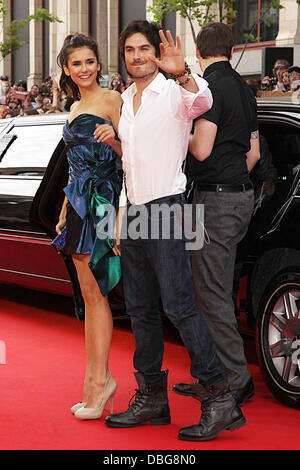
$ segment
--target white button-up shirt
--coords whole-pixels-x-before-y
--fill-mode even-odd
[[[211,108],[212,104],[212,97],[207,81],[193,74],[199,88],[197,93],[190,92],[178,85],[172,80],[168,80],[160,72],[143,92],[141,104],[135,116],[134,114],[133,99],[137,89],[134,83],[122,94],[123,104],[119,127],[119,136],[121,141],[123,155],[122,159],[128,199],[133,204],[144,204],[155,199],[185,192],[186,178],[182,170],[182,166],[187,154],[189,137],[193,119],[199,116]]]

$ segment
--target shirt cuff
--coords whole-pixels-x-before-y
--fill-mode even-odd
[[[213,99],[212,94],[208,86],[208,82],[204,79],[200,77],[196,74],[192,74],[193,77],[199,89],[197,93],[193,93],[187,90],[181,86],[179,87],[181,92],[185,107],[188,113],[188,118],[193,119],[208,111],[212,107]]]

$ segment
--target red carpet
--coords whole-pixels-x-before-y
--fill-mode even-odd
[[[26,298],[18,298],[21,294],[5,287],[0,287],[0,340],[6,343],[6,365],[0,365],[0,422],[0,450],[117,450],[133,449],[160,450],[281,450],[300,449],[299,437],[300,421],[300,411],[288,408],[276,401],[266,387],[254,358],[249,358],[249,369],[254,379],[256,390],[256,397],[242,408],[248,424],[235,432],[224,432],[213,441],[202,443],[183,442],[176,438],[180,427],[197,423],[200,415],[198,402],[190,398],[177,396],[171,389],[176,382],[192,380],[189,374],[189,359],[185,349],[178,340],[174,331],[166,330],[165,360],[164,367],[169,369],[169,397],[173,424],[165,426],[153,426],[149,425],[123,430],[106,428],[102,420],[92,421],[78,421],[69,412],[69,407],[81,399],[82,383],[84,372],[84,325],[65,312],[70,309],[70,301],[51,296],[41,296],[35,293],[26,294]],[[119,384],[115,400],[115,412],[125,410],[135,387],[132,365],[133,339],[127,320],[116,320],[109,368]],[[253,351],[253,339],[247,341]],[[9,300],[13,294],[14,300]]]

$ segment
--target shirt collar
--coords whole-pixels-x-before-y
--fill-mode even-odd
[[[144,91],[147,90],[153,91],[159,94],[162,90],[166,80],[165,76],[161,73],[158,73],[157,75],[151,82]],[[136,94],[137,90],[136,85],[137,84],[133,83],[122,93],[122,99],[124,100],[129,99]]]
[[[225,60],[226,61],[218,61],[211,64],[205,69],[203,76],[204,80],[211,72],[218,70],[227,68],[231,68],[231,66],[230,62]]]
[[[161,73],[159,72],[152,82],[150,83],[146,89],[146,90],[150,90],[155,92],[159,94],[161,92],[166,81],[166,80],[165,76]]]

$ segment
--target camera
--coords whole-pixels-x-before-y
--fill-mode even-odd
[[[261,87],[261,89],[265,91],[269,89],[274,88],[277,84],[278,81],[277,78],[273,77],[271,77],[268,79],[268,83],[264,82],[262,82]]]
[[[272,76],[269,80],[270,86],[274,86],[272,87],[276,86],[278,81],[277,78],[273,77]]]

